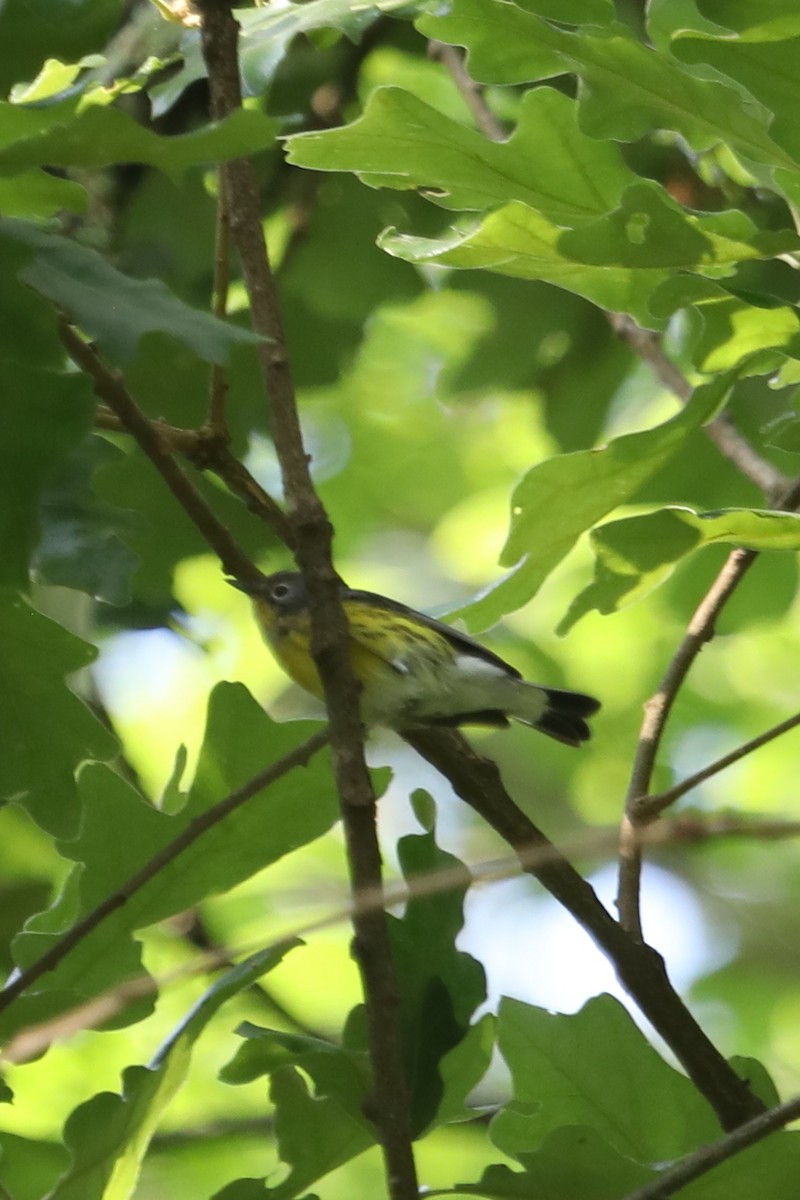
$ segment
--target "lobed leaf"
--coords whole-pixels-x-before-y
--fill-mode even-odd
[[[612,509],[628,499],[671,458],[678,453],[688,435],[715,416],[740,368],[696,389],[688,405],[660,426],[616,438],[597,450],[579,451],[552,458],[534,466],[522,479],[512,495],[511,527],[500,561],[507,565],[518,563],[516,568],[467,606],[450,615],[463,617],[471,628],[484,628],[495,623],[502,615],[526,604],[580,536]]]
[[[616,211],[573,230],[566,230],[521,201],[514,201],[485,217],[474,230],[428,240],[387,230],[378,243],[390,253],[413,263],[431,263],[464,269],[481,269],[530,280],[542,280],[579,294],[611,312],[629,313],[645,328],[660,329],[667,323],[657,304],[660,289],[671,285],[679,271],[718,279],[731,274],[738,263],[800,249],[800,239],[790,230],[776,235],[759,233],[743,214],[733,211],[699,216],[688,214],[655,184],[638,183],[627,188]]]
[[[125,605],[131,598],[131,576],[139,560],[121,538],[121,534],[139,522],[138,514],[120,509],[100,499],[91,489],[91,480],[96,468],[118,461],[121,452],[107,440],[92,436],[65,458],[49,476],[39,496],[41,537],[34,560],[36,575],[48,583],[80,590],[110,604]]]
[[[701,512],[683,506],[669,506],[656,511],[607,523],[592,531],[590,537],[595,557],[595,578],[573,601],[558,630],[564,634],[583,616],[592,609],[608,614],[637,601],[664,582],[683,558],[700,547],[720,543],[753,550],[800,550],[800,518],[797,514],[741,508]]]
[[[614,208],[624,188],[635,180],[615,146],[586,137],[578,128],[576,104],[562,93],[544,87],[528,92],[522,99],[517,126],[507,141],[497,143],[447,117],[412,94],[396,87],[383,87],[370,94],[363,116],[348,126],[318,133],[303,133],[287,139],[288,161],[316,170],[355,171],[368,186],[400,189],[425,188],[427,198],[448,209],[480,209],[516,200],[536,209],[554,222],[574,227]]]
[[[542,19],[508,0],[455,0],[447,15],[424,15],[416,25],[426,36],[468,48],[468,68],[472,77],[484,83],[513,84],[571,73],[580,79],[581,128],[590,136],[633,142],[656,129],[676,130],[699,152],[723,142],[754,163],[796,171],[799,160],[770,136],[770,112],[754,101],[745,104],[736,88],[717,81],[698,78],[676,61],[637,40],[626,26],[611,23],[600,29],[571,31]]]
[[[48,1195],[48,1200],[126,1200],[134,1191],[144,1156],[164,1110],[183,1083],[189,1070],[194,1043],[222,1006],[280,963],[287,952],[300,943],[293,941],[262,950],[225,972],[194,1006],[158,1051],[149,1066],[131,1066],[124,1069],[121,1095],[108,1092],[99,1093],[75,1109],[66,1122],[63,1138],[72,1155],[72,1163]]]
[[[549,1133],[537,1151],[523,1156],[524,1169],[520,1171],[498,1164],[489,1165],[477,1183],[464,1183],[457,1185],[457,1193],[492,1200],[553,1200],[583,1197],[593,1200],[619,1200],[655,1178],[655,1172],[623,1155],[609,1144],[592,1128],[570,1125]]]
[[[83,668],[96,657],[96,649],[38,613],[8,589],[0,589],[0,728],[2,732],[2,752],[0,756],[0,795],[5,802],[12,802],[27,810],[35,821],[53,835],[69,838],[76,834],[80,811],[74,773],[86,759],[110,759],[116,752],[116,741],[66,685],[63,677]]]
[[[138,945],[133,938],[134,931],[188,908],[207,896],[224,892],[270,863],[328,831],[339,815],[329,771],[319,757],[307,769],[291,771],[209,830],[103,922],[37,985],[35,994],[21,997],[2,1017],[3,1031],[20,1029],[34,1014],[52,1016],[99,994],[141,971]],[[32,919],[14,944],[15,959],[22,968],[31,964],[78,919],[97,906],[204,811],[273,761],[297,747],[309,735],[306,722],[274,724],[241,685],[219,684],[210,698],[206,733],[196,775],[183,808],[173,815],[154,808],[117,775],[99,766],[86,769],[79,779],[85,814],[78,839],[60,844],[60,853],[77,864],[52,908]],[[127,1010],[119,1020],[134,1019]]]
[[[498,1014],[498,1044],[513,1076],[513,1100],[491,1125],[492,1141],[513,1158],[540,1148],[546,1136],[565,1126],[583,1126],[594,1130],[614,1151],[638,1162],[655,1163],[675,1158],[716,1137],[719,1131],[714,1112],[686,1076],[667,1064],[648,1042],[621,1004],[608,994],[592,998],[574,1015],[554,1013],[508,998],[502,999]]]
[[[318,30],[334,29],[357,42],[366,29],[383,13],[399,12],[409,7],[409,0],[369,0],[355,5],[351,0],[311,0],[307,3],[298,4],[286,2],[256,8],[238,8],[233,11],[240,26],[239,45],[239,61],[245,95],[261,95],[269,85],[277,69],[285,57],[292,41],[300,34],[311,34]],[[160,116],[175,103],[190,84],[207,76],[198,33],[191,31],[183,39],[183,64],[180,70],[168,80],[150,90],[154,101],[154,115]]]
[[[252,1025],[248,1021],[237,1031],[247,1039],[232,1061],[224,1068],[221,1077],[229,1083],[243,1083],[266,1073],[271,1077],[270,1094],[276,1110],[275,1129],[281,1160],[289,1166],[289,1174],[281,1183],[259,1194],[275,1200],[290,1200],[304,1192],[306,1187],[376,1143],[376,1127],[364,1116],[363,1107],[369,1088],[369,1070],[367,1057],[364,1051],[338,1047],[316,1038],[286,1034]],[[303,1076],[309,1077],[315,1087],[312,1094]]]
[[[239,110],[220,122],[189,133],[167,137],[148,130],[121,109],[94,104],[81,108],[71,99],[43,109],[0,103],[0,176],[29,171],[36,167],[89,168],[97,169],[123,163],[141,163],[157,168],[176,178],[189,168],[256,153],[274,143],[276,125],[263,114],[253,110]]]

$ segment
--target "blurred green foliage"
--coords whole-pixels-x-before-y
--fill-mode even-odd
[[[798,705],[797,516],[769,516],[761,489],[718,451],[701,428],[721,408],[759,456],[788,478],[796,475],[800,341],[795,214],[800,198],[796,0],[773,0],[761,16],[741,0],[651,0],[646,7],[603,0],[453,0],[449,5],[323,0],[241,10],[245,111],[211,128],[198,30],[164,20],[147,0],[48,0],[46,21],[24,0],[0,4],[0,374],[1,940],[5,969],[24,967],[229,789],[303,741],[320,709],[286,684],[262,646],[243,598],[227,588],[209,548],[131,439],[95,418],[91,384],[71,367],[58,340],[58,308],[94,341],[150,418],[195,429],[207,419],[210,363],[226,363],[231,449],[279,502],[280,475],[248,325],[247,297],[234,262],[227,319],[211,317],[217,161],[254,153],[313,477],[335,524],[338,567],[347,580],[485,630],[490,644],[530,678],[599,695],[593,743],[576,754],[521,729],[477,734],[519,802],[588,874],[610,864],[642,710],[731,543],[761,550],[679,693],[652,784],[659,791],[790,715]],[[357,973],[348,951],[346,870],[328,764],[322,754],[197,842],[1,1016],[5,1034],[43,1032],[6,1076],[16,1100],[0,1109],[0,1181],[13,1200],[191,1197],[382,1197],[387,1191],[372,1128],[361,1107],[369,1083]],[[392,734],[373,732],[368,750],[382,796],[381,833],[390,881],[448,875],[449,889],[416,897],[392,921],[421,1182],[466,1196],[619,1199],[717,1132],[708,1106],[597,986],[591,954],[527,951],[554,907],[527,890],[500,924],[463,869],[507,851]],[[707,1032],[725,1052],[758,1056],[784,1096],[799,1090],[800,875],[793,833],[795,732],[708,781],[682,801],[681,824],[647,855],[663,870],[643,883],[675,911],[667,932],[645,913],[645,931],[667,954]],[[683,1190],[693,1200],[782,1199],[797,1170],[798,1133],[782,1133]],[[269,569],[289,564],[288,552],[218,479],[187,466],[201,493],[248,553]],[[696,388],[683,407],[607,318],[633,315]],[[590,1002],[574,1017],[538,1009],[553,974]],[[431,39],[461,47],[476,89],[463,84]],[[729,836],[697,836],[720,812],[730,818]],[[760,1095],[775,1099],[763,1068],[746,1067]]]

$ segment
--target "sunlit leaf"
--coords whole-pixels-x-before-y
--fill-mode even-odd
[[[628,188],[615,212],[574,230],[566,230],[526,204],[515,200],[487,216],[474,230],[430,240],[389,231],[381,236],[380,245],[391,253],[414,263],[432,263],[459,268],[492,270],[518,278],[545,281],[578,293],[610,311],[629,313],[644,327],[659,328],[665,323],[650,299],[680,271],[722,279],[740,262],[798,249],[800,242],[794,233],[760,234],[742,214],[734,211],[708,216],[688,215],[662,189],[639,183]]]
[[[96,928],[36,986],[36,995],[21,998],[2,1017],[4,1031],[28,1023],[31,1011],[50,1016],[113,987],[140,970],[138,945],[132,938],[133,932],[230,888],[263,867],[327,831],[339,814],[329,770],[322,755],[307,768],[292,770],[205,833]],[[117,775],[100,766],[83,771],[80,782],[85,814],[79,838],[62,844],[60,853],[78,864],[54,907],[36,917],[14,943],[19,966],[33,963],[77,919],[93,909],[188,826],[193,819],[259,771],[300,745],[309,736],[307,723],[273,724],[241,685],[220,684],[212,694],[205,740],[196,775],[183,810],[171,815],[154,808]],[[124,1010],[116,1021],[133,1019]]]
[[[72,1155],[72,1164],[49,1194],[50,1200],[127,1200],[136,1186],[142,1160],[161,1115],[185,1080],[190,1064],[194,1044],[212,1018],[224,1004],[278,965],[296,942],[283,944],[260,951],[226,972],[204,995],[158,1051],[149,1066],[131,1066],[125,1069],[121,1094],[100,1093],[77,1108],[68,1119],[64,1133],[65,1142]]]
[[[513,200],[523,202],[560,224],[577,225],[614,207],[623,189],[636,178],[626,167],[616,147],[585,137],[577,127],[575,103],[549,87],[531,91],[523,98],[517,126],[507,142],[497,143],[450,119],[399,88],[379,88],[371,94],[363,116],[350,126],[320,133],[304,133],[288,139],[288,161],[317,170],[355,171],[370,187],[428,188],[428,198],[449,209],[479,209]]]
[[[520,563],[507,576],[468,606],[457,611],[475,629],[496,623],[500,616],[521,606],[533,596],[549,573],[571,549],[580,534],[592,526],[613,508],[627,500],[678,451],[689,434],[716,415],[735,377],[728,374],[696,389],[689,404],[668,421],[651,429],[624,435],[596,450],[580,451],[547,460],[531,469],[513,491],[511,528],[501,557],[504,564]]]
[[[469,47],[468,66],[473,77],[485,83],[518,83],[573,72],[581,78],[581,124],[586,134],[633,142],[655,127],[679,131],[699,151],[723,140],[754,162],[793,169],[797,160],[769,135],[770,114],[757,104],[743,105],[736,90],[716,80],[698,79],[673,60],[655,52],[620,23],[589,32],[571,32],[503,0],[455,0],[448,15],[425,15],[416,23],[424,34],[442,41]]]
[[[650,513],[611,522],[592,531],[590,536],[595,556],[595,579],[575,599],[558,629],[563,634],[591,609],[608,614],[640,599],[666,580],[684,557],[699,547],[720,543],[755,550],[800,550],[800,515],[752,509],[727,509],[711,512],[698,512],[689,508],[673,506]]]

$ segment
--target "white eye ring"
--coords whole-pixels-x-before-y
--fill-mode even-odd
[[[281,600],[286,598],[290,595],[291,589],[289,584],[285,583],[279,583],[274,585],[272,591],[272,598],[275,600]]]

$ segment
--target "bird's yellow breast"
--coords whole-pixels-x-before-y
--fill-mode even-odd
[[[354,672],[362,685],[362,710],[367,720],[376,712],[384,715],[407,703],[409,692],[426,691],[426,680],[443,664],[450,664],[454,658],[453,648],[446,638],[436,631],[399,613],[373,609],[362,603],[344,600],[344,608],[350,630],[349,653]],[[311,626],[309,613],[279,614],[267,603],[261,599],[255,601],[259,623],[277,661],[292,680],[309,692],[322,698],[323,689],[310,649]]]

